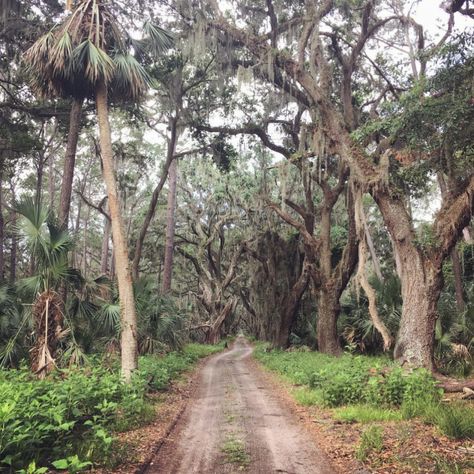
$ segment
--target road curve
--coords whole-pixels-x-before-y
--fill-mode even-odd
[[[147,474],[167,474],[228,473],[240,472],[255,473],[327,474],[335,473],[324,454],[320,451],[311,437],[279,400],[265,381],[260,371],[249,359],[253,348],[242,338],[238,338],[232,349],[211,358],[202,368],[195,394],[177,425],[166,440],[147,470]]]

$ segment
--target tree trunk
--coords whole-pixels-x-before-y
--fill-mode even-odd
[[[280,313],[280,322],[273,342],[273,346],[278,348],[285,349],[289,346],[289,339],[291,328],[296,320],[301,299],[308,286],[309,278],[309,270],[305,261],[300,277],[290,291],[286,298]]]
[[[337,332],[337,320],[339,315],[340,309],[339,299],[340,295],[332,281],[324,284],[319,289],[318,313],[317,324],[317,336],[318,350],[323,353],[333,355],[340,355],[342,351],[339,342]]]
[[[10,214],[11,230],[12,228],[11,235],[10,264],[10,284],[14,284],[16,280],[17,254],[18,243],[18,239],[16,230],[17,220],[17,216],[16,212],[12,209]],[[10,186],[12,198],[12,201],[15,202],[16,197],[15,189],[13,184],[11,181]]]
[[[83,100],[79,99],[75,99],[72,103],[70,112],[70,116],[68,136],[66,148],[61,189],[59,211],[58,215],[60,224],[62,228],[67,228],[68,223],[72,192],[77,146],[81,125],[82,111]]]
[[[52,154],[51,153],[48,159],[48,167],[49,201],[49,209],[54,212],[55,196],[55,189],[54,166],[54,159]]]
[[[463,285],[462,276],[462,270],[458,250],[454,247],[451,252],[451,256],[453,271],[455,290],[456,299],[456,303],[458,311],[462,313],[465,309],[465,305]]]
[[[104,216],[104,231],[102,243],[101,258],[100,270],[102,275],[108,275],[108,265],[109,245],[111,225],[110,220]]]
[[[0,163],[0,283],[3,283],[5,274],[5,262],[4,258],[5,236],[5,226],[3,210],[3,159]]]
[[[168,176],[169,170],[174,158],[178,136],[178,131],[177,124],[178,120],[177,116],[171,121],[171,136],[168,144],[167,157],[160,180],[153,192],[147,212],[136,243],[134,256],[132,266],[132,274],[135,281],[139,276],[139,265],[141,258],[143,246],[147,231],[155,212],[159,196]]]
[[[215,320],[211,325],[210,329],[206,335],[206,343],[211,344],[215,344],[219,342],[221,338],[221,329],[226,320],[233,312],[235,308],[237,301],[234,299],[229,300]]]
[[[441,268],[442,260],[438,259],[436,263],[432,262],[417,245],[411,219],[404,205],[400,200],[382,194],[376,197],[376,200],[392,239],[397,254],[399,258],[399,267],[403,303],[401,320],[394,350],[394,358],[403,365],[422,367],[433,370],[433,360],[435,325],[437,317],[437,304],[443,283],[443,278]]]
[[[135,305],[132,278],[123,222],[117,188],[116,178],[114,173],[113,156],[107,99],[107,86],[101,82],[96,88],[96,103],[99,126],[101,151],[104,181],[107,189],[115,256],[115,264],[117,275],[121,313],[121,355],[122,375],[126,381],[130,382],[132,373],[138,367],[137,344],[137,327]]]
[[[430,370],[434,369],[433,360],[435,328],[437,316],[437,304],[443,284],[441,268],[433,268],[431,263],[421,255],[419,250],[405,247],[399,251],[402,267],[401,281],[403,304],[401,321],[394,352],[394,358],[403,365],[405,364],[416,367],[424,367]]]
[[[169,169],[169,188],[168,195],[167,218],[166,236],[163,281],[163,285],[162,289],[163,293],[168,293],[171,289],[173,263],[174,244],[175,226],[175,212],[177,188],[177,161],[173,160]]]

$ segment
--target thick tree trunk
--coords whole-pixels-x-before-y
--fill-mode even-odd
[[[399,259],[399,274],[401,283],[403,303],[401,320],[394,350],[394,358],[403,365],[433,369],[434,332],[437,315],[437,304],[443,283],[441,267],[442,261],[432,262],[417,245],[410,217],[403,203],[384,194],[376,196],[377,203],[392,238],[393,244]]]
[[[137,327],[135,305],[132,278],[123,222],[117,188],[116,178],[114,173],[113,158],[107,99],[107,87],[102,83],[97,86],[96,95],[96,102],[100,136],[101,153],[103,166],[103,175],[107,190],[111,221],[117,277],[121,310],[121,349],[122,375],[126,381],[130,382],[132,373],[138,367],[137,346]]]
[[[67,228],[68,223],[72,192],[77,146],[81,125],[82,111],[83,101],[80,99],[76,99],[72,102],[70,116],[68,136],[66,147],[62,181],[58,216],[60,225],[64,228]]]
[[[337,332],[337,322],[340,310],[339,298],[340,294],[335,287],[334,282],[330,281],[327,285],[322,285],[318,292],[319,293],[317,327],[317,336],[318,350],[323,353],[333,355],[340,355],[342,351],[339,342]]]
[[[430,370],[434,369],[433,360],[435,326],[437,317],[437,304],[443,284],[441,268],[433,268],[432,264],[421,255],[418,249],[405,247],[399,251],[402,269],[401,281],[403,304],[401,321],[394,352],[394,358],[402,364],[418,367],[424,367]]]
[[[173,265],[174,244],[175,228],[175,215],[177,186],[177,161],[173,160],[169,169],[169,188],[168,195],[167,218],[165,252],[163,276],[163,285],[162,290],[164,294],[171,290],[171,286]]]
[[[234,299],[230,299],[212,323],[210,328],[206,335],[206,343],[211,344],[215,344],[219,342],[221,338],[221,330],[227,318],[232,314],[235,309],[236,303],[237,301]]]
[[[283,305],[280,312],[280,322],[273,342],[273,346],[278,348],[285,349],[289,346],[289,339],[291,328],[296,320],[301,299],[308,286],[309,278],[309,272],[306,262],[303,267],[302,272],[299,278],[288,294]]]

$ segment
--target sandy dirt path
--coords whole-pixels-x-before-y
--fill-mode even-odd
[[[176,427],[164,443],[146,472],[150,474],[233,473],[240,472],[257,473],[326,474],[335,473],[323,452],[316,447],[315,442],[271,389],[259,369],[250,359],[252,348],[244,339],[238,339],[232,349],[211,358],[201,369],[198,385],[188,406]]]

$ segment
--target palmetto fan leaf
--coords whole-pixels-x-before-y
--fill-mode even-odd
[[[113,77],[112,89],[117,97],[130,95],[134,97],[140,96],[143,90],[150,84],[151,80],[143,66],[136,60],[134,56],[128,53],[116,53],[113,58],[113,62],[115,66],[115,73]]]
[[[144,38],[141,43],[147,49],[153,54],[157,56],[161,54],[172,47],[174,43],[174,39],[172,35],[168,32],[157,25],[149,21],[144,24],[143,32],[144,30]]]

